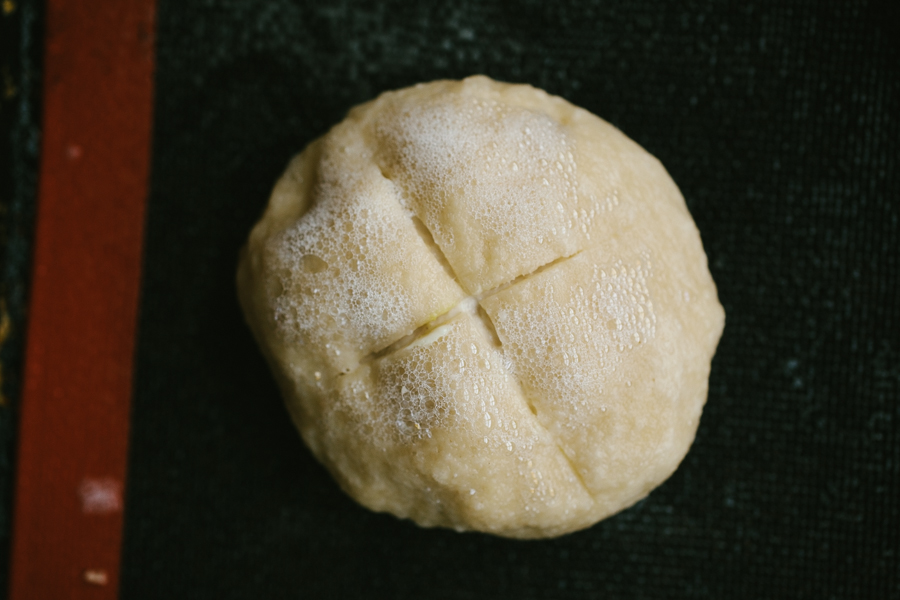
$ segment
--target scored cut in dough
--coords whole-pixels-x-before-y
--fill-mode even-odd
[[[698,233],[678,189],[659,162],[609,124],[586,111],[529,86],[499,83],[478,75],[461,81],[439,81],[389,93],[353,109],[346,119],[292,160],[241,255],[237,287],[246,318],[269,362],[304,441],[348,493],[365,506],[432,526],[481,531],[517,538],[550,537],[583,528],[636,502],[672,474],[691,446],[706,398],[710,363],[725,322]]]

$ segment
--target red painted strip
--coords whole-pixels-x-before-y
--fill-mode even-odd
[[[21,406],[10,589],[10,600],[116,598],[118,590],[132,369],[139,295],[143,229],[150,157],[155,0],[49,0],[47,4],[42,156],[23,394]]]

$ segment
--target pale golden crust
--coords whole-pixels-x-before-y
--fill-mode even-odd
[[[268,210],[252,232],[239,266],[238,289],[246,316],[275,372],[296,423],[312,450],[351,495],[371,509],[388,511],[424,525],[472,529],[521,538],[553,536],[584,527],[637,501],[672,473],[691,445],[705,399],[709,366],[725,320],[696,230],[679,192],[658,161],[604,121],[542,91],[477,77],[458,82],[443,81],[389,93],[353,110],[345,121],[295,159],[275,188]]]

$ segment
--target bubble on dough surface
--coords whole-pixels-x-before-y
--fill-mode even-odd
[[[404,190],[405,205],[419,215],[469,291],[473,293],[494,287],[578,249],[575,240],[580,234],[577,210],[577,170],[573,142],[560,125],[547,115],[493,101],[463,97],[442,99],[423,106],[407,106],[379,120],[377,132],[392,154],[386,169]]]
[[[495,303],[495,325],[504,342],[504,348],[516,373],[542,402],[559,408],[558,415],[564,415],[569,427],[575,428],[606,406],[600,397],[608,381],[616,376],[616,367],[627,360],[627,354],[637,345],[649,343],[656,335],[656,317],[648,285],[653,277],[649,257],[630,266],[619,260],[604,266],[594,263],[576,288],[570,290],[562,273],[576,264],[562,263],[534,280],[524,284],[538,288],[536,296],[543,301]],[[575,261],[585,264],[586,255],[579,255]]]

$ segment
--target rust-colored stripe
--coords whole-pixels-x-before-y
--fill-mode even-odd
[[[33,269],[17,459],[10,600],[115,599],[118,591],[130,400],[140,281],[143,231],[149,172],[153,85],[155,0],[48,0],[47,5],[42,148]]]

